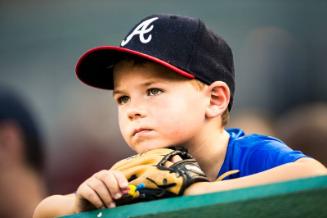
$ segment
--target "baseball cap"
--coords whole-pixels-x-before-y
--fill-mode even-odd
[[[113,89],[113,66],[128,55],[139,57],[159,64],[181,75],[191,79],[197,79],[208,85],[215,81],[223,81],[229,86],[231,93],[231,97],[228,109],[230,110],[232,106],[235,84],[233,57],[231,49],[227,43],[219,36],[212,31],[198,18],[165,14],[159,14],[146,17],[134,26],[122,41],[120,46],[101,46],[91,49],[81,56],[76,65],[76,73],[78,78],[83,82],[91,86],[104,89]]]

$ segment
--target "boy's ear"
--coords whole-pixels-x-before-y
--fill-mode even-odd
[[[230,97],[230,90],[228,86],[225,82],[219,81],[215,81],[209,86],[208,87],[208,95],[210,95],[210,102],[206,110],[206,116],[210,118],[215,117],[216,117],[223,114],[223,113],[227,108],[229,103]]]

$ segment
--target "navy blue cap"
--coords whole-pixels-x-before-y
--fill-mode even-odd
[[[91,49],[81,56],[76,66],[76,73],[78,78],[83,82],[94,87],[106,89],[113,89],[113,68],[114,64],[126,57],[126,54],[136,56],[160,64],[181,75],[191,79],[197,79],[209,85],[215,81],[224,81],[229,86],[231,93],[231,98],[228,108],[231,109],[235,86],[235,81],[233,59],[232,51],[228,45],[223,39],[207,28],[205,24],[199,19],[188,17],[172,15],[164,15],[162,14],[149,16],[143,19],[131,29],[119,46],[102,46]]]

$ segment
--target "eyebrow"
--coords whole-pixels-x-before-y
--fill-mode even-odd
[[[115,95],[123,93],[122,91],[118,90],[113,90],[112,95],[115,96]]]

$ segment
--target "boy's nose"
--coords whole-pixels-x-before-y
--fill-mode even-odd
[[[129,109],[128,114],[127,114],[129,119],[132,120],[134,120],[145,117],[145,112],[143,111],[139,108],[131,108],[133,109]]]
[[[134,120],[140,118],[142,118],[144,116],[139,113],[129,113],[128,117],[130,120]]]

